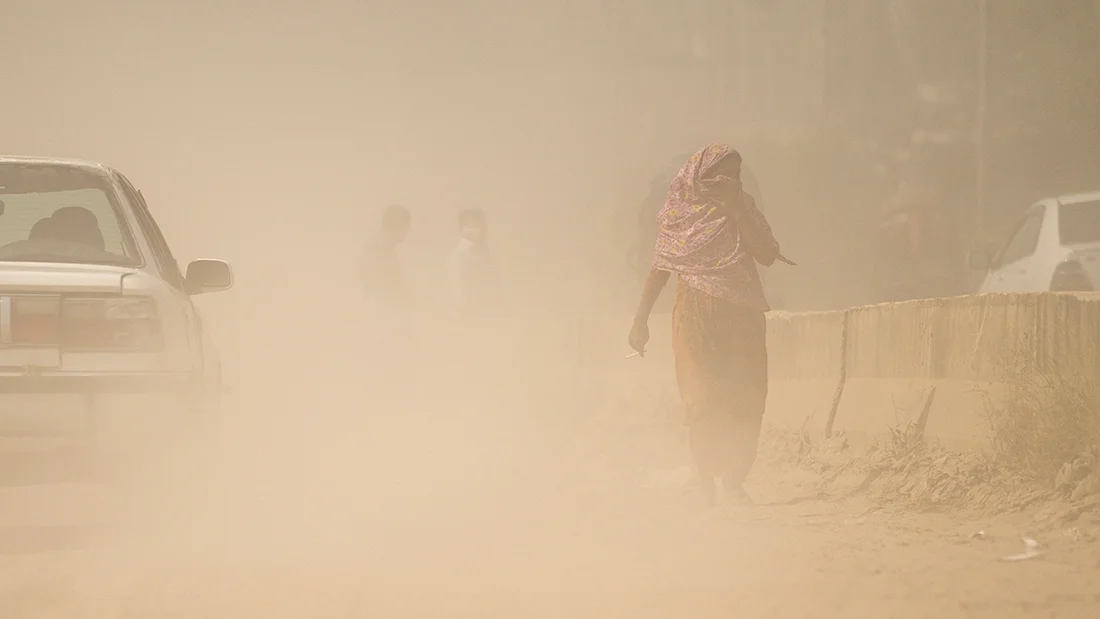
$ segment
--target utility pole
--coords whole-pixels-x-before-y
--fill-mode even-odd
[[[843,119],[842,111],[847,107],[846,95],[849,87],[845,49],[847,40],[845,28],[847,15],[838,0],[824,0],[823,5],[822,33],[823,45],[822,64],[823,68],[822,91],[822,107],[823,117],[830,126],[840,123]]]
[[[978,39],[976,116],[975,129],[975,162],[976,166],[975,189],[975,240],[985,243],[986,211],[986,154],[987,130],[986,126],[987,106],[988,27],[988,0],[979,0],[978,11],[979,28]]]
[[[750,46],[747,40],[749,29],[746,23],[747,13],[744,0],[739,0],[733,4],[733,25],[736,29],[734,34],[735,74],[736,102],[739,110],[743,111],[749,109],[748,105],[750,93],[748,60],[750,56]]]

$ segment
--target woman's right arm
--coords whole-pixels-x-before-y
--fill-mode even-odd
[[[637,310],[635,318],[635,324],[647,324],[650,315],[663,289],[669,280],[671,273],[653,266],[650,271],[645,283],[644,289]]]
[[[638,354],[644,357],[646,346],[649,340],[648,319],[657,300],[662,290],[670,278],[671,272],[652,267],[647,278],[641,300],[628,339],[628,344]]]

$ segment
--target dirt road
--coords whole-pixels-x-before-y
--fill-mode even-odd
[[[501,469],[503,452],[452,453],[450,470],[417,471],[390,485],[367,473],[342,474],[351,450],[329,443],[327,459],[307,449],[297,467],[239,467],[220,486],[185,495],[118,510],[119,494],[77,485],[9,488],[0,493],[5,525],[0,534],[0,617],[50,618],[411,617],[699,617],[899,617],[1095,617],[1100,609],[1100,548],[1084,534],[1077,540],[1053,531],[1040,536],[1047,557],[1019,563],[999,562],[1001,556],[1021,552],[1026,516],[988,520],[966,515],[923,515],[881,510],[860,499],[800,499],[799,489],[758,473],[752,488],[761,506],[699,510],[680,470],[647,471],[634,466],[549,466],[539,453],[525,460],[508,455],[509,468]],[[982,529],[986,539],[970,537]]]
[[[989,520],[974,514],[921,514],[880,508],[865,498],[812,496],[808,485],[783,472],[759,466],[750,485],[757,507],[699,509],[675,425],[645,424],[628,432],[564,415],[558,402],[528,384],[521,390],[543,404],[498,401],[495,407],[456,406],[464,397],[455,385],[423,391],[448,395],[418,414],[375,414],[357,404],[355,372],[348,363],[298,371],[293,385],[268,378],[292,374],[276,360],[255,367],[253,377],[238,384],[217,450],[208,445],[173,461],[163,483],[104,487],[57,483],[0,487],[0,619],[323,618],[678,618],[987,617],[1100,617],[1100,547],[1094,539],[1099,525],[1083,515],[1071,528],[1036,528],[1030,513]],[[1023,551],[1020,534],[1034,533],[1046,556],[1021,563],[1002,563],[998,558]],[[519,414],[542,407],[548,415]]]

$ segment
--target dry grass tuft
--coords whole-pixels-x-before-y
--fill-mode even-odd
[[[987,397],[986,412],[991,431],[992,451],[999,464],[1028,479],[1044,485],[1054,483],[1067,464],[1087,460],[1092,463],[1100,452],[1100,382],[1093,378],[1063,373],[1037,374],[1017,370],[1007,373],[1009,387],[1006,396],[995,403]]]

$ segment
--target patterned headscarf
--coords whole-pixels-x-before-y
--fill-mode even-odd
[[[714,173],[716,168],[727,157],[741,158],[729,145],[710,144],[691,156],[671,184],[666,202],[658,217],[659,229],[653,266],[678,274],[688,284],[713,296],[737,301],[745,297],[761,294],[759,280],[753,260],[742,243],[732,208],[740,206],[723,202],[733,194],[730,185],[735,179]],[[751,202],[752,197],[742,192],[738,199]]]

